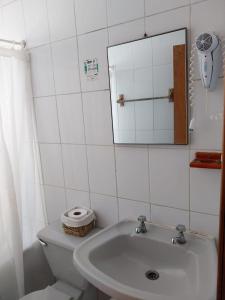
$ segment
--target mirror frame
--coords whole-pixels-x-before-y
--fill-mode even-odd
[[[144,34],[144,37],[137,39],[120,43],[115,44],[107,46],[107,53],[108,73],[109,82],[110,100],[111,117],[113,140],[113,144],[118,145],[150,145],[157,146],[157,145],[161,146],[165,145],[174,146],[184,146],[189,144],[190,137],[189,136],[189,130],[188,126],[189,122],[189,114],[190,110],[189,105],[189,72],[188,63],[189,59],[188,54],[188,28],[186,27],[182,27],[177,29],[159,33],[158,34],[150,35]],[[186,58],[185,62],[186,66],[185,75],[186,73],[186,89],[185,93],[186,101],[186,130],[187,136],[186,143],[184,144],[177,144],[157,143],[153,144],[147,143],[116,143],[115,140],[114,132],[113,127],[113,117],[112,106],[111,87],[110,82],[109,61],[109,48],[122,45],[147,39],[166,34],[172,33],[180,30],[184,30],[185,32],[186,53]]]

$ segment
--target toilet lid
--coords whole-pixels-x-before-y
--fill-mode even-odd
[[[70,296],[49,286],[46,289],[34,292],[27,295],[20,299],[21,300],[73,300],[73,297]]]

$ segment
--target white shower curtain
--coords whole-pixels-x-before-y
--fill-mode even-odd
[[[25,50],[16,50],[0,48],[0,300],[15,300],[24,295],[23,251],[25,249],[31,246],[36,239],[36,233],[45,226],[45,211],[41,181],[40,163],[36,135],[35,123],[31,85],[29,62],[29,57]]]

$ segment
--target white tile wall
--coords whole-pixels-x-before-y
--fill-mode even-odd
[[[116,198],[108,196],[96,194],[91,194],[91,208],[96,211],[97,223],[98,227],[105,227],[114,224],[119,221],[118,220],[118,203]]]
[[[124,199],[119,199],[119,218],[120,220],[127,219],[131,219],[136,220],[138,215],[144,215],[148,218],[146,219],[150,219],[150,204],[137,201],[130,200]]]
[[[154,149],[150,149],[149,155],[150,177],[151,199],[152,203],[161,205],[168,206],[175,208],[185,209],[189,209],[189,154],[188,150],[182,149]]]
[[[149,15],[158,13],[168,10],[176,9],[175,8],[184,6],[189,4],[189,0],[166,0],[168,1],[160,0],[145,0],[146,10],[146,15]]]
[[[87,158],[84,145],[63,145],[62,148],[63,161],[65,180],[65,186],[68,188],[73,188],[78,190],[89,191],[88,171],[87,166]]]
[[[190,180],[191,178],[190,184],[191,188],[190,193],[190,207],[192,211],[211,214],[219,215],[220,201],[220,184],[221,172],[218,170],[193,169],[192,169],[190,175]]]
[[[90,188],[91,192],[108,195],[116,195],[116,186],[115,167],[114,148],[110,146],[88,146],[87,148],[88,162],[89,174]]]
[[[49,41],[49,30],[47,12],[46,0],[22,0],[23,4],[24,14],[25,19],[26,39],[29,47],[32,47],[40,45],[45,44]]]
[[[144,16],[144,0],[122,0],[124,1],[118,0],[107,0],[108,18],[108,24],[111,25],[119,24],[120,23],[124,23]]]
[[[85,142],[84,126],[83,113],[83,107],[82,103],[81,94],[70,94],[66,95],[58,95],[57,98],[58,115],[61,140],[62,143],[77,144],[84,144]]]
[[[219,215],[220,201],[221,179],[221,170],[212,170],[192,168],[190,171],[190,207],[191,211],[210,214]],[[194,158],[195,152],[191,150],[191,158]]]
[[[108,73],[107,58],[107,52],[106,48],[108,45],[108,33],[106,29],[95,31],[95,32],[80,36],[78,38],[79,53],[80,69],[81,83],[82,91],[91,91],[108,89],[109,87]],[[91,80],[87,78],[84,72],[84,62],[88,59],[94,59],[97,58],[99,66],[99,73],[97,79]]]
[[[4,6],[2,10],[3,25],[3,32],[4,38],[15,40],[14,39],[22,40],[25,39],[25,32],[23,14],[23,9],[22,4],[19,0],[15,2],[11,3],[11,5]],[[14,26],[13,27],[11,26],[12,22],[13,19]]]
[[[0,0],[0,6],[3,6],[8,4],[16,0]]]
[[[76,31],[74,13],[74,1],[72,0],[66,0],[68,1],[60,0],[47,0],[48,15],[49,21],[50,38],[53,41],[69,38],[76,35]]]
[[[0,8],[0,32],[1,36],[4,36],[5,35],[4,30],[4,25],[3,14],[3,10],[4,9]]]
[[[78,57],[76,38],[72,38],[58,42],[52,44],[52,52],[53,62],[54,76],[56,93],[59,94],[78,92],[80,92],[80,80],[79,76]]]
[[[223,18],[224,14],[223,13],[225,10],[225,2],[222,0],[215,0],[213,1],[203,1],[199,3],[197,3],[191,7],[191,22],[192,28],[191,35],[192,33],[192,38],[196,37],[196,35],[204,31],[212,31],[223,36],[224,35],[225,19]],[[201,14],[201,18],[199,18],[200,13]],[[206,21],[209,20],[211,21]]]
[[[204,234],[209,234],[213,236],[214,237],[218,237],[219,220],[218,216],[216,216],[191,212],[190,215],[190,229]]]
[[[109,27],[109,44],[112,45],[113,45],[130,41],[138,39],[143,36],[145,24],[144,23],[144,18],[142,18],[142,19],[126,23],[118,25],[118,26]]]
[[[148,148],[126,147],[116,147],[116,168],[117,176],[118,196],[122,198],[132,199],[139,201],[149,202],[149,182],[148,153]]]
[[[90,199],[89,192],[75,190],[71,189],[67,189],[66,193],[67,203],[67,209],[70,209],[76,207],[74,206],[79,206],[90,207]]]
[[[220,116],[223,106],[223,85],[221,80],[216,91],[207,95],[198,81],[195,86],[196,102],[194,109],[196,120],[196,128],[192,136],[190,147],[170,146],[138,147],[130,146],[113,147],[110,119],[109,84],[106,47],[110,44],[120,43],[142,37],[145,31],[150,35],[187,26],[193,37],[204,30],[212,30],[221,35],[225,36],[225,0],[166,0],[74,0],[1,0],[0,5],[0,31],[2,36],[19,40],[25,37],[31,50],[32,79],[36,110],[47,208],[49,222],[56,220],[65,208],[77,205],[92,206],[97,212],[100,226],[105,226],[125,217],[136,218],[138,214],[144,213],[155,222],[174,225],[179,222],[184,223],[192,229],[210,233],[216,236],[218,231],[218,216],[220,175],[218,171],[189,170],[188,164],[195,150],[221,150],[221,123]],[[96,80],[88,80],[84,73],[84,60],[97,57],[99,65],[99,75]],[[217,120],[210,120],[211,114],[219,116]],[[120,128],[125,131],[128,118]],[[151,131],[146,131],[146,136],[151,135]],[[64,153],[64,166],[62,156],[62,148]],[[129,109],[136,109],[133,105]]]
[[[55,97],[44,97],[42,98],[36,98],[35,101],[35,107],[36,117],[37,127],[38,141],[44,143],[60,143],[59,124],[58,126],[57,109],[56,101]]]
[[[48,220],[50,223],[56,221],[59,217],[64,210],[65,212],[66,206],[66,201],[65,190],[62,188],[49,186],[45,186],[44,189],[46,204],[46,208],[47,212]]]
[[[54,82],[53,71],[51,54],[51,50],[49,45],[46,45],[41,47],[35,48],[31,50],[31,69],[32,73],[33,91],[34,96],[37,97],[53,95],[54,93]]]
[[[186,27],[190,28],[189,24],[190,22],[190,8],[188,7],[184,7],[178,9],[151,16],[146,18],[146,30],[147,34],[152,35],[159,33],[167,32],[168,31]]]
[[[109,91],[100,91],[98,92],[93,92],[83,93],[84,114],[85,130],[86,140],[87,144],[104,145],[112,145],[112,124],[110,104],[110,96]]]
[[[222,146],[222,126],[223,122],[222,118],[223,110],[223,103],[224,103],[222,95],[223,95],[223,79],[220,79],[218,83],[217,89],[213,92],[207,92],[203,89],[200,81],[195,81],[195,88],[194,111],[195,125],[196,131],[195,129],[191,137],[191,143],[190,147],[193,149],[215,149],[220,150]],[[214,115],[216,118],[215,120]]]
[[[61,146],[58,144],[41,144],[40,147],[42,166],[43,172],[43,176],[44,184],[62,187],[64,186],[63,165],[62,164],[62,155]]]
[[[183,224],[187,227],[185,228],[189,228],[189,211],[180,210],[168,207],[159,206],[155,205],[151,205],[151,212],[152,222],[159,224],[174,226],[177,224]]]
[[[75,0],[76,13],[77,33],[80,34],[100,29],[107,27],[107,18],[106,1],[104,0]]]

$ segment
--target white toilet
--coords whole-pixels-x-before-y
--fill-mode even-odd
[[[55,222],[42,230],[38,233],[38,237],[42,245],[47,259],[51,269],[56,279],[56,283],[53,285],[41,290],[31,293],[20,299],[21,300],[97,300],[97,290],[80,275],[73,264],[73,250],[83,241],[98,231],[98,229],[94,229],[90,234],[82,238],[71,236],[64,233],[60,222]]]

